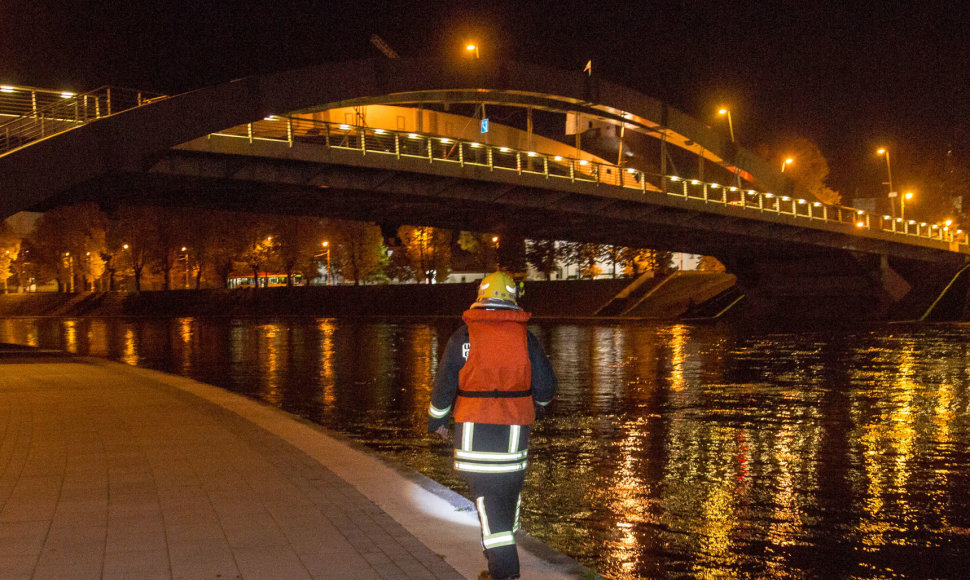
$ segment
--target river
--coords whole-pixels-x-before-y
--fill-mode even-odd
[[[530,469],[523,498],[523,525],[530,533],[610,578],[966,578],[970,551],[970,325],[888,325],[791,329],[633,322],[580,324],[541,320],[531,326],[549,354],[560,379],[559,395],[547,418],[534,427]],[[450,448],[425,436],[428,399],[439,353],[458,320],[450,318],[392,320],[295,317],[270,319],[226,318],[16,318],[0,320],[0,340],[99,356],[195,378],[269,403],[342,433],[386,457],[466,494],[468,489],[450,470]]]

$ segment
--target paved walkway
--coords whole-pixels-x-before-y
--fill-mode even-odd
[[[324,578],[359,579],[402,578],[441,579],[475,578],[484,565],[478,542],[477,520],[470,503],[419,475],[400,472],[319,428],[276,409],[192,380],[104,361],[33,354],[23,356],[0,350],[0,578],[185,578],[189,579]],[[526,536],[520,548],[523,578],[575,579],[583,571],[576,563]]]

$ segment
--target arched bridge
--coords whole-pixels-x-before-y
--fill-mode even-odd
[[[634,91],[582,75],[520,64],[477,62],[458,65],[436,60],[368,61],[327,65],[231,82],[168,98],[141,99],[122,113],[88,115],[89,104],[76,95],[74,109],[86,115],[69,122],[65,113],[52,115],[65,131],[24,143],[0,129],[0,144],[13,148],[0,156],[1,215],[83,199],[150,199],[157,202],[220,206],[259,211],[282,211],[491,231],[512,230],[531,236],[665,248],[718,256],[750,287],[759,287],[777,303],[804,290],[804,279],[825,279],[830,296],[847,296],[863,316],[877,315],[910,295],[938,296],[932,287],[952,284],[970,252],[964,232],[913,221],[906,222],[790,195],[790,183],[760,160],[679,111]],[[533,130],[533,112],[595,122],[620,134],[619,163]],[[448,112],[465,106],[527,109],[528,128],[483,134],[459,120],[472,118]],[[652,164],[626,153],[637,145],[634,134],[651,139],[658,154]],[[677,171],[671,149],[692,154],[698,160]],[[437,116],[458,118],[456,126],[438,126]],[[815,284],[815,296],[827,294]]]

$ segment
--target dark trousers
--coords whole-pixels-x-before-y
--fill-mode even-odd
[[[493,578],[511,578],[519,576],[519,561],[513,534],[518,528],[518,515],[521,492],[525,476],[525,471],[517,471],[512,473],[490,474],[463,472],[468,482],[478,510],[482,531],[483,550],[488,561],[488,569]]]

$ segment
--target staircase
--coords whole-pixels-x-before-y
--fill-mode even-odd
[[[167,97],[129,89],[103,87],[90,92],[78,94],[40,89],[0,85],[0,156],[14,150],[50,136],[70,130],[95,120],[145,105]]]
[[[650,271],[643,274],[636,279],[608,302],[594,312],[594,316],[620,316],[631,304],[635,304],[642,296],[656,285],[659,281],[655,276],[654,272]]]

